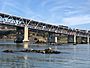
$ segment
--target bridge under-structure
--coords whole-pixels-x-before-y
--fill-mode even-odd
[[[17,40],[19,40],[19,36],[23,36],[22,37],[23,42],[28,42],[29,41],[28,36],[28,29],[29,27],[29,32],[33,30],[34,31],[38,32],[39,33],[40,32],[44,34],[47,33],[47,43],[56,44],[57,44],[61,43],[62,40],[62,44],[64,42],[66,41],[66,43],[75,43],[73,44],[80,43],[89,43],[90,42],[89,38],[90,40],[90,31],[88,30],[89,31],[86,30],[72,29],[67,26],[59,25],[59,26],[48,24],[41,22],[36,21],[29,19],[28,19],[21,17],[11,15],[2,13],[0,13],[0,25],[3,26],[11,26],[16,27],[17,33]],[[76,40],[81,39],[78,41]],[[24,32],[24,36],[23,34]],[[63,40],[64,39],[66,40]]]

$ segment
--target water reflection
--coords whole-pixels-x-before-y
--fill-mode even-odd
[[[24,48],[27,49],[28,49],[28,42],[24,42]]]
[[[58,49],[56,45],[54,49],[56,52]]]
[[[73,52],[74,56],[73,54],[73,61],[72,59],[73,63],[73,67],[76,67],[75,62],[77,62],[76,59],[76,49],[77,45],[74,45],[73,49],[74,47]]]
[[[26,53],[24,56],[24,68],[28,68],[28,57]]]
[[[90,45],[73,45],[57,46],[47,46],[49,45],[45,46],[47,45],[43,46],[43,45],[41,46],[37,45],[39,46],[35,45],[29,45],[31,46],[27,48],[40,49],[44,49],[50,47],[56,50],[58,50],[62,52],[63,53],[57,54],[49,54],[33,53],[25,53],[21,52],[9,53],[4,53],[1,51],[5,49],[9,49],[16,50],[23,49],[23,44],[12,44],[8,45],[7,44],[3,45],[0,45],[0,68],[57,68],[55,67],[60,68],[90,68]]]
[[[74,55],[73,57],[75,62],[76,58],[76,45],[74,45],[74,54],[73,52]]]
[[[87,54],[90,55],[90,44],[88,44],[87,47]]]

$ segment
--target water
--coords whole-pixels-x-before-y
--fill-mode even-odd
[[[59,54],[48,54],[32,53],[24,53],[20,52],[12,53],[3,53],[2,51],[6,49],[10,49],[17,50],[23,49],[23,44],[19,45],[21,44],[15,44],[11,42],[9,42],[7,43],[9,44],[5,44],[8,42],[4,42],[5,43],[1,43],[0,46],[0,68],[90,68],[90,45],[85,44],[81,45],[83,44],[75,45],[71,45],[67,44],[69,45],[56,46],[40,45],[30,45],[29,48],[38,49],[44,49],[50,47],[54,48],[52,49],[58,49],[56,50],[63,52]]]

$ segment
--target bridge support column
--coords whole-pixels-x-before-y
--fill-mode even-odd
[[[89,44],[89,36],[87,36],[87,44]]]
[[[27,49],[28,47],[28,41],[29,43],[28,36],[28,24],[25,24],[24,29],[24,38],[23,43],[24,41],[24,48]]]
[[[57,37],[55,37],[55,43],[57,43]]]
[[[74,44],[76,44],[76,33],[74,36]]]

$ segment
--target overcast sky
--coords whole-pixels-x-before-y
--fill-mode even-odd
[[[90,0],[0,0],[0,12],[7,13],[13,15],[21,16],[27,18],[35,20],[40,21],[51,24],[58,25],[62,25],[60,24],[67,25],[76,25],[81,24],[90,23]]]

